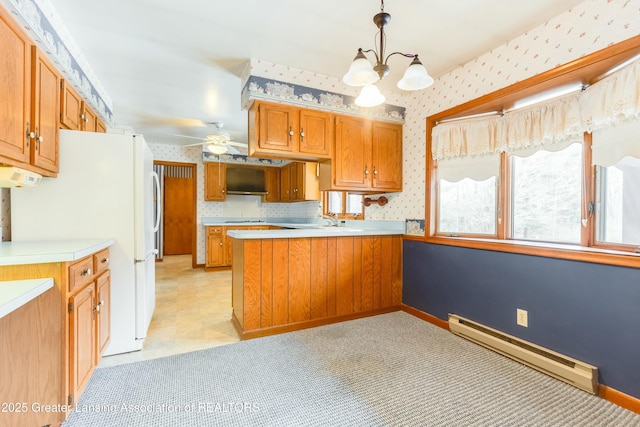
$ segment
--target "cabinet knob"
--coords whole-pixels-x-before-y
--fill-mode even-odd
[[[221,242],[218,244],[221,246],[223,246],[223,243]]]
[[[369,174],[368,166],[365,165],[365,168],[364,172],[365,176],[368,176]]]
[[[374,177],[376,177],[378,173],[376,168],[374,165],[373,173]]]
[[[290,126],[289,133],[289,138],[291,142],[292,138],[292,137],[294,134],[292,127],[293,126]]]
[[[302,140],[303,140],[305,136],[304,130],[301,126],[301,130],[300,135]]]
[[[81,276],[91,275],[91,268],[88,268],[84,270],[80,273],[80,277]]]
[[[107,256],[105,259],[104,257],[101,261],[102,265],[103,264],[109,263],[109,259]]]

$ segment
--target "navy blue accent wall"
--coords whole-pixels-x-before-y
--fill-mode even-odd
[[[454,313],[593,365],[599,368],[600,383],[640,399],[640,269],[629,268],[534,256],[405,241],[403,257],[403,303],[444,320],[449,313]],[[516,308],[528,310],[528,329],[516,324]]]

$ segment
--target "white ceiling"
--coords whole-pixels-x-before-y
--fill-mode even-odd
[[[240,107],[240,75],[249,57],[340,78],[346,71],[358,48],[372,48],[377,29],[371,19],[381,9],[379,0],[325,0],[319,1],[267,0],[50,0],[113,101],[114,123],[131,127],[151,142],[187,144],[195,141],[172,136],[176,134],[205,136],[213,127],[183,126],[191,118],[193,123],[221,121],[235,140],[246,142],[247,114]],[[425,0],[386,0],[385,11],[393,16],[387,30],[387,52],[398,51],[418,53],[431,75],[435,78],[540,25],[584,0],[463,0],[447,1]],[[381,83],[397,81],[406,67],[401,57],[390,60],[392,74]]]

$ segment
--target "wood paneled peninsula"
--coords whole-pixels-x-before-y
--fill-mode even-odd
[[[402,300],[402,237],[405,222],[387,221],[348,221],[346,227],[325,227],[271,230],[229,231],[233,247],[232,284],[232,321],[243,340],[399,310]]]
[[[115,243],[113,239],[28,242],[2,242],[0,246],[0,375],[3,384],[0,388],[0,402],[6,405],[0,418],[8,425],[59,425],[66,417],[82,391],[97,364],[101,349],[109,339],[109,247]]]

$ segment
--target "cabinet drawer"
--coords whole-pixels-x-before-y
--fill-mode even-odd
[[[69,267],[69,293],[92,280],[93,276],[93,257],[87,257]]]
[[[106,270],[109,269],[110,261],[109,253],[109,249],[105,249],[93,255],[94,273],[97,275]]]
[[[223,232],[223,228],[225,227],[217,226],[208,226],[206,227],[207,231],[207,235],[218,234],[222,234]]]

